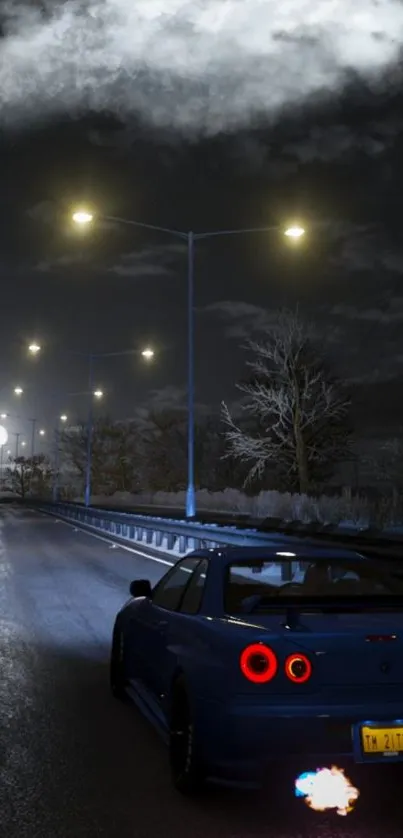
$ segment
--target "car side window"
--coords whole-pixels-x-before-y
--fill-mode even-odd
[[[200,561],[198,566],[194,572],[187,588],[186,589],[179,609],[181,613],[192,614],[197,614],[200,609],[204,593],[206,578],[209,566],[209,560],[205,559]]]
[[[179,605],[187,586],[190,582],[192,574],[200,562],[200,557],[190,557],[184,559],[176,564],[157,585],[153,592],[152,601],[154,605],[166,609],[175,611]]]

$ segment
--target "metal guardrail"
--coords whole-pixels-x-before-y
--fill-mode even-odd
[[[226,545],[242,546],[267,545],[277,542],[296,546],[301,544],[301,539],[312,544],[351,550],[372,557],[403,560],[403,538],[370,530],[344,530],[340,528],[305,525],[300,522],[288,523],[272,519],[250,522],[249,527],[245,521],[233,520],[225,524],[219,515],[219,523],[196,521],[190,522],[175,516],[142,514],[101,507],[86,507],[82,504],[64,502],[56,504],[46,501],[31,501],[28,506],[103,533],[110,538],[133,544],[143,544],[164,552],[182,555],[193,549]]]
[[[265,545],[278,541],[283,545],[285,541],[291,545],[298,539],[278,533],[259,532],[255,529],[239,529],[235,526],[224,526],[142,515],[83,506],[78,504],[64,503],[55,504],[47,503],[34,504],[35,509],[104,533],[110,537],[131,543],[144,544],[163,551],[184,554],[190,550],[205,547],[216,547],[224,545],[244,546]]]

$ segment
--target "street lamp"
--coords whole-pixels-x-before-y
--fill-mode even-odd
[[[1,413],[0,416],[1,419],[3,420],[7,419],[7,414],[5,413]]]
[[[141,353],[142,357],[143,357],[148,361],[153,359],[155,354],[153,350],[149,348],[145,348]]]
[[[14,388],[14,394],[18,396],[20,396],[22,395],[24,391],[23,390],[20,386],[18,386]]]
[[[304,228],[301,227],[297,225],[287,228],[284,232],[285,236],[289,237],[290,238],[298,239],[304,236],[305,232]]]
[[[195,471],[195,396],[194,375],[195,371],[194,352],[194,328],[195,322],[194,299],[194,245],[196,240],[232,235],[267,233],[275,231],[295,240],[300,238],[305,234],[305,230],[296,223],[284,229],[279,225],[260,227],[211,231],[196,233],[192,231],[187,232],[114,216],[102,215],[103,220],[115,223],[164,233],[186,242],[187,246],[187,271],[188,305],[187,315],[188,327],[188,370],[187,374],[188,392],[188,425],[187,458],[188,471],[186,499],[186,518],[194,518],[196,514]],[[77,225],[85,226],[93,223],[94,215],[90,212],[82,208],[72,214],[72,219]]]
[[[7,429],[0,425],[0,476],[1,486],[3,485],[4,473],[4,447],[8,441],[8,434]]]
[[[64,423],[67,422],[68,418],[67,415],[64,414],[60,416],[60,421]]]
[[[102,390],[98,389],[93,392],[93,396],[98,399],[100,399],[102,398],[104,394]]]
[[[35,342],[32,342],[28,347],[28,351],[33,355],[37,355],[41,350],[41,346]]]
[[[85,225],[91,223],[93,219],[93,215],[87,211],[83,210],[73,212],[72,218],[75,223],[81,225]]]
[[[39,431],[39,435],[43,437],[44,435],[45,437],[45,431],[44,429],[40,429]]]

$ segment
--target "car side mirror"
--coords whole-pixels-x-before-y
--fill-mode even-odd
[[[130,592],[131,596],[135,598],[142,597],[151,597],[152,590],[151,585],[149,580],[145,579],[138,579],[130,582]]]

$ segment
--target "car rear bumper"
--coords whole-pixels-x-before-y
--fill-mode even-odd
[[[253,776],[260,773],[272,764],[307,760],[328,762],[338,757],[349,758],[360,761],[357,749],[357,725],[369,721],[388,723],[403,718],[403,702],[378,705],[326,707],[321,706],[301,708],[230,705],[205,704],[200,723],[203,729],[203,747],[206,761],[222,776]]]

